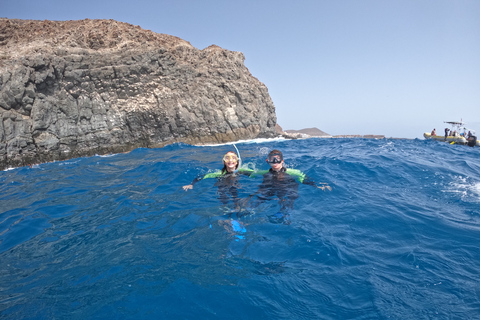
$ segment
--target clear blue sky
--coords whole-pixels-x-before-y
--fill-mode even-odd
[[[383,134],[389,137],[421,138],[423,133],[434,128],[441,132],[445,126],[442,122],[462,119],[480,135],[480,0],[288,0],[206,0],[138,0],[134,1],[118,0],[75,1],[65,0],[0,0],[0,17],[43,20],[112,19],[133,24],[152,31],[181,37],[200,50],[214,43],[225,49],[243,52],[246,58],[245,63],[251,73],[266,85],[276,107],[278,122],[284,129],[296,129],[316,127],[330,134]]]

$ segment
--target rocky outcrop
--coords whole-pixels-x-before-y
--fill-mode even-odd
[[[244,64],[244,54],[226,50],[214,45],[202,50],[196,49],[188,42],[173,36],[151,32],[132,25],[111,20],[44,21],[0,19],[0,168],[96,154],[124,152],[139,147],[159,147],[176,142],[195,144],[218,143],[246,139],[275,136],[276,119],[274,106],[265,85],[252,76]]]

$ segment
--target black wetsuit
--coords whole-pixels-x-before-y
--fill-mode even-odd
[[[316,186],[315,183],[299,170],[289,169],[282,167],[280,171],[275,171],[271,169],[263,175],[263,181],[255,195],[261,200],[269,200],[278,197],[282,212],[292,210],[294,202],[298,197],[298,179],[300,183]]]
[[[217,182],[214,185],[218,187],[217,192],[219,199],[225,206],[231,198],[236,205],[238,201],[238,190],[239,186],[238,175],[240,174],[250,176],[253,174],[253,170],[245,169],[240,169],[237,171],[232,173],[219,171],[201,176],[194,179],[191,184],[193,185],[199,181],[208,178],[217,178]]]
[[[238,198],[238,193],[239,183],[238,176],[233,173],[227,173],[220,177],[219,177],[215,185],[218,189],[217,190],[218,198],[225,206],[231,198],[236,205]]]

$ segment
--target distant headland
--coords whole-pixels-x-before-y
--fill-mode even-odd
[[[316,137],[319,138],[353,138],[376,139],[383,139],[386,137],[383,135],[372,135],[374,134],[366,135],[331,135],[315,127],[311,128],[307,128],[298,130],[287,130],[283,131],[283,129],[277,124],[277,132],[286,138],[293,139],[300,139]]]

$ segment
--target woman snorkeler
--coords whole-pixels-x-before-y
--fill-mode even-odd
[[[243,239],[243,235],[246,231],[244,224],[232,218],[232,214],[235,212],[238,219],[243,215],[239,213],[239,204],[238,189],[239,185],[238,178],[238,174],[250,176],[255,172],[250,169],[239,168],[241,161],[235,152],[229,151],[223,156],[223,166],[222,170],[199,176],[193,180],[191,184],[183,186],[184,191],[192,190],[194,184],[204,179],[211,178],[217,178],[217,182],[215,184],[218,188],[218,197],[224,206],[224,211],[230,199],[234,202],[235,208],[233,212],[231,210],[228,214],[228,220],[220,220],[217,222],[238,239],[235,240]]]
[[[240,162],[238,155],[232,151],[228,151],[223,158],[223,168],[219,171],[199,176],[193,180],[191,184],[182,187],[186,191],[193,189],[194,184],[204,179],[211,178],[217,178],[218,181],[215,184],[218,188],[219,199],[225,206],[231,198],[236,206],[238,203],[238,174],[250,176],[255,172],[250,169],[239,168]]]

